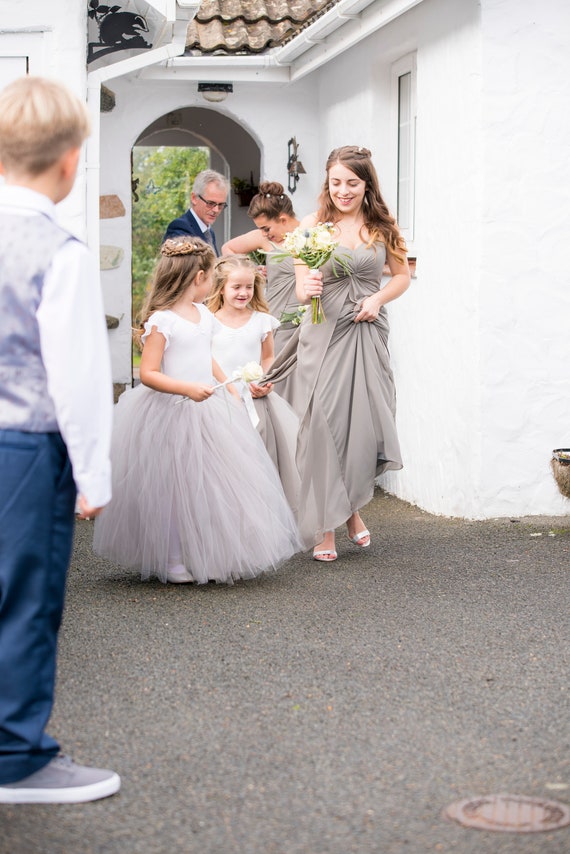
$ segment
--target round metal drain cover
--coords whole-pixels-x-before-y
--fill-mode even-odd
[[[467,799],[453,803],[443,811],[443,816],[468,827],[491,831],[525,833],[549,831],[570,825],[570,808],[566,805],[555,801],[509,794],[498,794]]]

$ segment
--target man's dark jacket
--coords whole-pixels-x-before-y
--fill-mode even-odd
[[[168,226],[164,236],[163,241],[169,238],[186,235],[196,236],[207,240],[202,232],[199,224],[189,208],[182,216],[172,221]],[[213,246],[217,256],[219,253],[214,232],[210,229]]]

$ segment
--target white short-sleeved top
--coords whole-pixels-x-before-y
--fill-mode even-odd
[[[276,329],[280,324],[276,318],[267,313],[254,311],[249,321],[244,325],[238,328],[228,327],[219,321],[213,336],[212,349],[212,354],[226,375],[230,376],[235,369],[252,361],[259,363],[261,359],[261,347],[268,334]]]
[[[163,310],[153,313],[144,325],[145,331],[142,337],[143,343],[154,327],[164,336],[166,340],[162,363],[162,370],[166,375],[187,381],[211,384],[215,382],[212,373],[212,338],[215,330],[221,325],[208,309],[201,304],[194,304],[200,315],[200,323],[194,323],[182,317],[171,310]]]

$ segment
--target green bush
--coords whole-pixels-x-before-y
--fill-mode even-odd
[[[132,215],[132,310],[133,322],[139,313],[159,252],[163,236],[167,226],[173,219],[183,214],[190,204],[191,190],[195,176],[204,169],[209,168],[209,148],[164,147],[152,147],[140,146],[133,149],[132,158],[132,173],[134,184],[134,193]]]

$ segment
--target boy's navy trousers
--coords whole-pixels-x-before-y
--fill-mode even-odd
[[[0,429],[0,784],[21,780],[47,764],[59,751],[58,743],[44,732],[53,705],[56,665],[57,637],[64,605],[66,575],[72,547],[76,491],[66,447],[59,433],[28,433]]]

